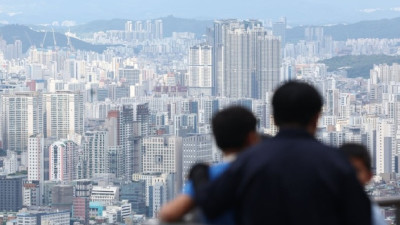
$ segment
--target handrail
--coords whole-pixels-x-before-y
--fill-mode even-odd
[[[395,223],[396,225],[400,225],[400,196],[390,196],[388,197],[377,197],[373,198],[374,202],[380,206],[383,207],[394,207],[395,209],[395,214],[396,218],[395,219]],[[174,225],[200,225],[196,223],[185,222],[169,223],[165,223],[156,219],[152,219],[145,221],[144,225],[169,225],[173,224]]]
[[[379,206],[384,207],[394,207],[395,209],[395,223],[396,225],[400,225],[400,196],[390,196],[388,197],[375,197],[374,200]]]
[[[400,205],[400,196],[391,196],[389,197],[375,197],[374,200],[379,206],[384,206],[382,207],[389,206]]]

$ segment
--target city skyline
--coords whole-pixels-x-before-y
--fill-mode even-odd
[[[294,2],[289,0],[280,1],[274,0],[270,1],[252,0],[245,3],[238,1],[228,1],[226,0],[217,2],[208,0],[204,1],[200,4],[195,4],[180,0],[166,2],[161,0],[153,0],[144,2],[124,0],[118,1],[118,4],[112,4],[106,0],[100,1],[91,0],[82,2],[76,0],[72,1],[52,1],[44,0],[36,1],[20,0],[16,1],[8,0],[3,0],[0,4],[0,23],[19,24],[51,24],[56,21],[60,25],[68,26],[86,23],[94,20],[115,19],[129,19],[133,20],[161,18],[170,15],[185,18],[214,20],[215,19],[242,18],[240,19],[275,19],[284,16],[291,15],[288,24],[299,25],[321,25],[326,24],[349,23],[365,20],[392,18],[400,16],[400,5],[397,1],[393,0],[379,2],[373,1],[348,1],[342,0],[333,2],[325,0],[323,1],[307,0],[297,1]]]
[[[316,129],[315,140],[337,148],[346,143],[357,143],[365,145],[370,155],[374,179],[367,188],[371,198],[400,195],[400,34],[393,28],[400,20],[400,8],[394,0],[381,3],[369,1],[361,2],[302,0],[285,9],[288,1],[212,2],[207,0],[198,5],[194,13],[182,0],[168,3],[152,0],[132,11],[132,3],[126,0],[113,4],[101,0],[96,3],[91,0],[82,3],[76,8],[77,2],[48,1],[4,0],[0,5],[0,22],[35,24],[48,23],[52,26],[0,26],[0,169],[0,216],[12,209],[18,223],[32,225],[44,220],[67,225],[71,221],[84,225],[97,222],[139,224],[150,218],[156,218],[161,207],[180,193],[192,166],[198,162],[217,164],[226,160],[213,135],[212,117],[218,112],[230,106],[240,106],[255,114],[257,133],[274,136],[280,129],[275,125],[271,99],[276,88],[288,81],[298,80],[313,85],[325,100]],[[199,18],[205,12],[213,19],[205,21],[189,20],[172,17],[157,20],[174,9],[178,17]],[[318,26],[333,21],[340,22],[357,21],[367,19],[374,21],[348,25]],[[72,27],[96,19],[110,19],[114,15],[129,19],[91,23]],[[302,14],[313,25],[294,28],[290,26],[300,24]],[[389,209],[382,209],[388,222],[395,220]],[[283,8],[273,13],[266,11],[266,6]],[[3,199],[12,202],[9,206],[2,204]],[[372,20],[398,16],[392,20]],[[322,14],[326,14],[327,20],[320,19]],[[39,6],[46,6],[45,13]],[[151,11],[151,15],[139,14]]]

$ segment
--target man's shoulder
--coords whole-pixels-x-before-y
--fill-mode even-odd
[[[329,164],[347,168],[348,167],[348,163],[347,159],[343,155],[338,148],[332,147],[325,144],[315,139],[293,139],[273,138],[263,142],[249,150],[243,155],[244,161],[250,161],[252,162],[261,160],[262,161],[271,161],[275,162],[279,164],[279,159],[298,157],[299,160],[311,162],[325,162]]]
[[[269,154],[274,154],[274,150],[278,153],[284,153],[280,150],[284,148],[289,150],[293,150],[300,149],[304,151],[302,153],[312,152],[317,150],[320,151],[320,150],[329,152],[333,152],[337,150],[337,148],[332,147],[325,144],[313,138],[308,138],[304,139],[300,138],[275,138],[277,137],[264,141],[253,148],[254,153],[260,150],[264,152],[262,153]],[[330,154],[337,154],[335,153],[327,153]],[[253,153],[248,153],[251,154]]]
[[[209,170],[209,174],[211,179],[214,179],[220,175],[226,170],[228,169],[231,164],[230,162],[221,162],[214,165],[210,166]]]

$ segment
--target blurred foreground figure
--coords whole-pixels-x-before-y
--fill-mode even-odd
[[[312,86],[301,82],[287,82],[277,89],[272,100],[274,120],[280,131],[276,136],[242,153],[220,177],[197,190],[195,197],[196,203],[208,218],[214,218],[231,208],[234,212],[236,224],[253,225],[265,224],[322,225],[367,225],[371,224],[371,213],[370,202],[362,187],[358,181],[354,170],[346,158],[336,149],[327,146],[317,141],[314,137],[323,102],[322,98]]]
[[[212,166],[209,169],[207,165],[197,165],[195,171],[201,180],[207,182],[207,179],[214,179],[224,172],[235,159],[238,154],[247,148],[259,142],[260,138],[256,131],[257,120],[253,114],[245,108],[237,106],[233,106],[225,109],[217,113],[212,120],[212,126],[213,134],[215,138],[217,146],[223,151],[223,162]],[[187,213],[194,208],[195,188],[191,180],[185,184],[182,194],[172,201],[163,206],[159,215],[160,219],[166,222],[174,222],[179,220]],[[220,213],[222,214],[210,220],[208,218],[204,218],[204,222],[208,224],[216,224],[227,225],[234,224],[234,217],[232,211],[227,210]]]
[[[368,151],[365,146],[358,144],[353,143],[349,143],[341,146],[340,148],[342,151],[348,158],[355,169],[359,182],[364,186],[369,183],[373,176],[371,162],[371,158]],[[379,208],[375,203],[371,202],[372,222],[373,225],[384,225],[388,224],[384,220]]]

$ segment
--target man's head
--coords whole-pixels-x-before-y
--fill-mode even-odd
[[[340,147],[340,148],[343,153],[348,157],[351,163],[354,167],[356,170],[357,176],[359,180],[362,185],[366,185],[372,178],[371,159],[368,151],[365,146],[358,144],[345,144]]]
[[[237,152],[243,150],[243,149],[252,145],[259,141],[259,136],[256,131],[256,127],[257,121],[254,115],[250,111],[245,108],[238,106],[233,106],[225,109],[219,112],[213,116],[212,121],[212,128],[213,132],[217,145],[224,153]]]
[[[310,133],[314,134],[316,130],[318,120],[323,104],[323,99],[316,89],[307,83],[295,81],[291,81],[285,83],[275,91],[272,101],[274,119],[277,126],[281,128],[284,127],[301,127],[307,129]]]

